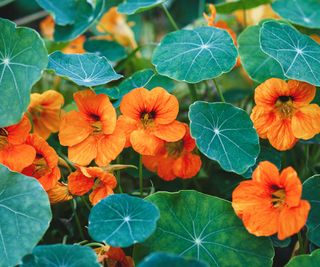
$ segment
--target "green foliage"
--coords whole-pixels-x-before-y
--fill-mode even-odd
[[[319,266],[320,258],[320,249],[316,250],[309,255],[303,255],[297,256],[292,258],[286,266],[287,267],[317,267]]]
[[[134,14],[145,11],[163,3],[167,1],[168,0],[123,0],[125,1],[118,6],[118,10],[120,13],[129,14]]]
[[[272,2],[272,0],[232,0],[234,1],[230,1],[219,4],[216,5],[216,9],[218,13],[228,14],[233,12],[234,11],[244,9],[250,9],[258,6],[263,4],[267,4]]]

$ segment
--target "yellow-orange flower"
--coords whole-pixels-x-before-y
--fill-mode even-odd
[[[17,124],[8,127],[0,128],[0,163],[5,165],[11,169],[11,170],[20,172],[26,167],[32,163],[36,155],[35,149],[31,146],[25,143],[28,135],[31,129],[31,125],[27,117],[23,116],[22,120]]]
[[[309,104],[314,99],[316,92],[315,86],[303,82],[291,80],[287,82],[277,78],[272,78],[259,85],[255,90],[255,99],[256,105],[252,111],[251,118],[258,133],[261,138],[267,138],[273,147],[279,150],[286,150],[292,148],[299,139],[309,139],[320,132],[320,107],[316,104]]]
[[[71,200],[73,197],[70,193],[68,187],[68,185],[61,182],[58,182],[54,187],[47,191],[48,196],[49,196],[50,203],[53,204],[59,203]]]
[[[90,89],[74,93],[74,99],[78,107],[79,111],[72,111],[64,115],[61,122],[59,136],[61,144],[68,147],[68,156],[71,161],[82,166],[86,166],[94,159],[99,166],[106,166],[120,154],[124,147],[126,140],[125,134],[117,126],[116,112],[107,95],[101,94],[96,94]]]
[[[104,264],[109,267],[135,267],[134,262],[132,258],[128,256],[125,255],[124,251],[120,248],[112,247],[108,246],[105,246],[94,249],[98,257],[98,261]]]
[[[59,167],[58,166],[58,156],[54,149],[42,138],[39,136],[34,134],[30,134],[27,138],[26,143],[34,148],[36,152],[36,156],[32,163],[28,166],[22,170],[22,173],[26,175],[31,176],[37,179],[41,184],[46,191],[52,189],[57,183],[61,176]]]
[[[277,233],[279,239],[282,240],[287,238],[300,231],[306,222],[310,208],[309,202],[305,200],[301,200],[302,188],[301,182],[294,169],[290,167],[286,168],[280,173],[275,165],[269,162],[265,161],[260,163],[253,173],[252,180],[241,182],[239,186],[235,189],[232,195],[232,205],[236,213],[241,219],[249,232],[257,236],[270,236]]]
[[[190,136],[190,132],[189,127],[185,124],[186,129],[186,133],[184,137],[180,140],[175,142],[166,142],[162,150],[157,155],[153,156],[143,156],[143,163],[147,169],[157,173],[159,177],[167,181],[175,179],[177,177],[185,179],[191,178],[195,176],[199,171],[202,163],[199,155],[193,153],[196,146],[194,139]]]
[[[41,94],[35,93],[31,94],[31,100],[28,109],[31,118],[33,123],[33,132],[38,135],[45,139],[49,137],[51,133],[55,133],[59,130],[60,122],[60,116],[61,108],[64,103],[64,99],[61,94],[53,90],[48,90]]]
[[[143,155],[156,155],[162,148],[165,142],[176,142],[184,137],[186,130],[184,125],[176,120],[179,109],[179,104],[177,98],[160,87],[156,87],[150,91],[144,88],[138,88],[133,90],[124,96],[120,105],[120,109],[123,115],[119,117],[120,128],[127,134],[127,145],[131,144],[134,150]]]
[[[48,39],[53,39],[54,29],[55,24],[54,20],[52,16],[48,16],[42,20],[39,25],[40,31],[43,37],[47,38]]]

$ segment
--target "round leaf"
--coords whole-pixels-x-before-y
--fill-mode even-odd
[[[51,219],[51,211],[49,201],[46,193],[40,184],[36,179],[14,172],[9,171],[6,167],[0,164],[0,251],[0,266],[14,266],[18,264],[22,257],[31,252],[34,247],[41,238],[49,226]]]
[[[170,77],[170,78],[191,83],[195,83],[217,77],[224,73],[228,72],[232,69],[236,62],[237,56],[237,51],[229,34],[224,30],[213,27],[200,27],[193,30],[180,30],[166,35],[155,50],[153,55],[152,62],[155,66],[158,73]]]
[[[126,0],[118,6],[118,12],[131,15],[132,14],[138,13],[150,9],[167,1],[168,0]]]
[[[278,61],[284,70],[284,75],[288,78],[307,82],[320,87],[320,79],[319,75],[320,71],[320,45],[309,37],[301,33],[289,25],[272,21],[267,22],[263,23],[260,33],[260,39],[261,47],[264,52]]]
[[[95,86],[107,83],[111,81],[116,80],[122,77],[122,75],[117,74],[112,67],[108,61],[105,57],[100,57],[94,54],[64,54],[58,51],[53,53],[49,56],[49,60],[48,69],[53,69],[57,75],[67,77],[77,84],[84,86]]]
[[[201,152],[209,158],[217,161],[224,170],[228,171],[232,171],[239,174],[246,172],[249,168],[254,165],[259,153],[259,138],[247,113],[243,110],[226,103],[210,103],[198,101],[190,106],[189,113],[191,135],[196,141],[197,146]]]
[[[320,258],[320,249],[319,249],[317,250],[316,250],[309,255],[301,255],[294,257],[289,261],[287,265],[284,266],[289,267],[317,267],[319,266]]]
[[[248,266],[263,267],[272,266],[272,260],[274,253],[271,241],[267,238],[258,238],[248,233],[241,222],[235,214],[230,202],[216,197],[210,196],[194,191],[182,191],[175,193],[159,192],[145,198],[159,207],[161,216],[154,234],[144,243],[137,246],[136,254],[148,253],[158,251],[174,253],[187,258],[193,258],[207,263],[211,266],[224,267],[230,266],[230,262],[235,266]]]
[[[246,9],[250,9],[261,5],[270,3],[273,0],[233,0],[231,1],[226,1],[222,3],[216,5],[216,9],[218,13],[223,13],[228,14],[233,12],[234,11],[241,9],[241,10]]]
[[[142,242],[152,234],[156,227],[156,223],[159,218],[159,211],[156,206],[142,199],[124,194],[115,194],[117,195],[112,195],[102,200],[92,208],[89,218],[89,233],[92,238],[97,241],[104,242],[115,247],[127,247],[138,242]]]
[[[44,42],[43,42],[38,33],[31,29],[22,27],[18,27],[13,23],[4,19],[0,19],[0,76],[0,128],[6,126],[14,124],[18,122],[29,105],[31,88],[40,78],[43,69],[47,66],[48,60],[47,53]]]
[[[273,10],[277,13],[283,18],[295,24],[310,28],[320,28],[320,4],[319,0],[276,0],[272,5]]]

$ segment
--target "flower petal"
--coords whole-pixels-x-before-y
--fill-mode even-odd
[[[172,123],[168,124],[158,124],[152,133],[157,137],[168,142],[175,142],[180,140],[185,136],[186,132],[186,128],[184,124],[178,121],[173,121]]]
[[[89,195],[89,199],[92,204],[92,205],[96,205],[100,200],[114,193],[112,189],[108,186],[103,185],[105,184],[100,184],[97,188],[93,190],[93,192]]]
[[[23,116],[20,122],[16,124],[5,128],[7,130],[8,134],[8,142],[12,144],[18,145],[24,143],[31,129],[31,125],[29,119],[25,116]]]
[[[185,153],[185,154],[176,159],[172,167],[174,175],[180,178],[184,178],[185,179],[194,177],[199,171],[202,163],[199,155],[196,155],[189,152],[190,153]]]
[[[302,193],[302,185],[300,180],[295,170],[291,167],[286,167],[288,168],[283,169],[280,175],[280,177],[281,183],[285,189],[286,198],[285,199],[286,204],[290,207],[293,207],[299,205]]]
[[[69,147],[68,150],[68,156],[71,162],[84,166],[88,165],[91,161],[97,157],[97,141],[95,137],[94,136],[90,136],[80,143],[74,146]]]
[[[137,152],[142,155],[156,155],[158,151],[162,149],[164,145],[164,141],[149,133],[143,129],[139,129],[132,132],[130,136],[130,141],[132,145],[132,148]]]
[[[288,86],[290,93],[290,95],[293,99],[293,103],[295,107],[297,107],[305,105],[310,103],[314,98],[316,94],[316,87],[312,85],[305,82],[298,81],[294,80],[289,80],[288,82]]]
[[[71,194],[80,196],[85,194],[93,187],[94,183],[94,178],[89,178],[84,175],[78,170],[74,171],[76,172],[71,173],[68,177],[68,187]]]
[[[278,169],[275,165],[268,161],[261,161],[254,171],[252,175],[253,182],[254,181],[266,187],[267,191],[269,187],[273,185],[277,185],[279,187],[281,186],[281,182],[279,173]]]
[[[253,109],[250,117],[254,124],[254,126],[258,133],[260,138],[267,138],[267,133],[271,124],[273,123],[276,118],[275,112],[270,108],[269,107],[261,106],[255,106]]]
[[[123,115],[120,115],[117,121],[117,127],[119,127],[119,130],[123,131],[126,136],[126,144],[125,146],[127,147],[131,146],[130,139],[130,135],[133,131],[137,129],[137,122],[131,118]]]

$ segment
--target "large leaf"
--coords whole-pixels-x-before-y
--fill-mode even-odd
[[[160,219],[157,226],[156,232],[144,243],[140,246],[138,245],[134,255],[138,256],[147,253],[158,251],[174,253],[187,258],[194,258],[207,263],[211,266],[223,267],[232,266],[248,266],[263,267],[272,266],[272,260],[274,253],[271,242],[268,238],[258,238],[248,233],[241,222],[235,214],[230,202],[216,197],[210,196],[194,191],[181,191],[177,193],[158,192],[146,198],[149,201],[157,205],[160,210]]]
[[[287,24],[280,23],[273,21],[270,21],[263,23],[260,33],[260,39],[261,47],[264,52],[278,61],[282,67],[287,78],[303,81],[319,86],[320,86],[320,79],[319,75],[320,71],[320,45],[306,35],[302,34],[292,27]]]
[[[310,28],[320,28],[320,0],[276,0],[272,5],[273,10],[277,13],[282,17],[295,24]]]
[[[287,265],[284,266],[289,267],[318,267],[320,262],[320,249],[314,251],[309,255],[301,255],[294,257],[289,261]]]
[[[4,6],[14,1],[15,0],[0,0],[0,7]]]
[[[217,12],[220,13],[224,13],[228,14],[240,9],[250,9],[258,6],[263,4],[267,4],[272,2],[272,0],[234,0],[230,1],[227,1],[223,3],[219,4],[216,5]]]
[[[197,146],[201,152],[209,158],[217,161],[224,170],[228,171],[232,171],[239,174],[246,172],[249,168],[254,165],[259,153],[259,138],[248,115],[244,110],[235,107],[227,103],[210,103],[198,101],[190,106],[189,113],[191,135],[196,141]]]
[[[156,206],[142,199],[124,194],[115,194],[117,195],[112,195],[102,200],[96,205],[92,209],[89,216],[89,234],[94,240],[104,242],[112,246],[119,247],[127,247],[138,242],[142,242],[152,234],[156,227],[156,223],[159,218],[159,211]]]
[[[170,78],[191,83],[195,83],[217,77],[226,72],[228,72],[232,69],[236,62],[237,56],[237,51],[229,34],[224,30],[213,27],[200,27],[193,30],[180,30],[166,35],[155,50],[153,55],[152,62],[160,74],[170,77]]]
[[[305,199],[309,201],[311,205],[311,210],[308,217],[307,224],[308,231],[307,234],[310,241],[318,246],[320,246],[320,175],[315,175],[306,180],[303,184],[303,199]]]
[[[31,88],[40,78],[42,71],[47,65],[48,60],[45,45],[38,33],[31,29],[22,27],[18,27],[13,23],[4,19],[0,19],[0,93],[0,128],[6,126],[14,124],[18,122],[29,105]]]
[[[259,35],[260,31],[261,25],[257,25],[255,26],[251,26],[247,28],[239,35],[238,40],[239,47],[238,48],[241,61],[243,66],[251,78],[257,82],[261,83],[270,78],[274,77],[284,79],[283,71],[279,63],[274,59],[263,52],[260,47]]]
[[[23,259],[23,263],[21,267],[84,267],[97,267],[101,266],[98,262],[96,254],[90,247],[84,247],[77,245],[67,245],[58,244],[54,245],[45,245],[37,246],[33,251],[32,255],[29,255]]]
[[[53,53],[49,56],[49,60],[48,69],[53,69],[57,75],[69,78],[69,79],[79,85],[86,86],[95,86],[108,83],[109,82],[120,78],[123,76],[116,73],[108,61],[105,57],[100,57],[94,54],[64,54],[59,51]]]
[[[126,0],[118,6],[118,12],[126,14],[133,14],[137,13],[142,12],[149,9],[161,4],[167,1],[168,0]]]
[[[31,252],[34,247],[41,238],[49,226],[51,218],[51,213],[49,201],[46,193],[40,184],[36,179],[14,172],[9,171],[6,167],[0,164],[0,251],[0,266],[14,266],[18,264],[22,257]]]

